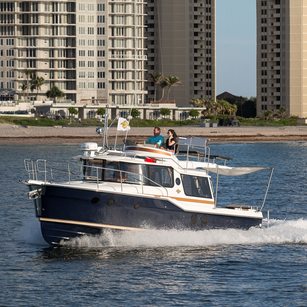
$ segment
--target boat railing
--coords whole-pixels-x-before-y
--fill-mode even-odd
[[[29,177],[29,179],[35,180],[39,180],[40,176],[40,174],[43,174],[44,178],[44,181],[47,181],[47,161],[42,159],[37,159],[39,160],[34,161],[30,159],[25,159],[24,162],[25,169],[28,173]]]
[[[52,163],[48,164],[47,160],[40,159],[36,160],[26,159],[24,161],[24,166],[30,180],[37,180],[45,182],[51,182],[55,181],[59,177],[62,181],[66,181],[70,182],[74,178],[80,178],[80,174],[78,170],[76,173],[76,167],[72,167],[71,163]]]
[[[25,159],[24,162],[24,166],[27,173],[28,173],[29,179],[37,180],[37,173],[34,166],[34,161],[29,159]]]
[[[72,180],[83,180],[96,183],[97,190],[100,190],[100,184],[104,182],[112,182],[120,184],[120,191],[124,192],[125,188],[124,184],[135,184],[136,187],[141,187],[141,193],[144,195],[150,193],[145,193],[144,186],[158,187],[162,196],[168,196],[168,191],[164,186],[142,174],[123,170],[89,165],[81,165],[81,171],[76,171],[76,166],[69,162],[63,166],[63,164],[54,166],[48,165],[47,160],[38,159],[38,160],[25,159],[24,162],[25,169],[28,175],[29,180],[42,181],[45,183],[50,182],[56,182],[55,177],[60,178],[59,183],[64,181],[71,185]],[[102,171],[112,171],[116,176],[116,180],[102,180]],[[91,175],[86,175],[87,170],[91,170]],[[130,177],[130,181],[126,181],[128,177]],[[112,184],[108,187],[112,188]],[[115,186],[113,190],[116,190]]]
[[[167,161],[168,164],[170,159],[179,169],[183,169],[188,168],[189,161],[190,162],[219,163],[225,165],[230,158],[211,154],[211,149],[206,138],[196,137],[189,137],[185,138],[183,137],[179,137],[178,145],[178,149],[174,154],[174,156],[167,157],[159,156],[159,162]],[[126,152],[125,148],[122,144],[121,147],[113,147],[109,146],[109,149],[117,151],[118,149],[123,156],[133,158],[139,159],[141,155],[137,152],[132,155],[131,156],[131,152]],[[155,147],[150,144],[139,144],[139,145],[149,147]],[[178,163],[177,159],[178,160],[183,161],[187,163],[185,168],[182,163]],[[136,152],[138,145],[136,145]],[[176,156],[176,159],[172,158]]]
[[[122,193],[124,190],[124,184],[134,184],[141,187],[141,191],[143,195],[147,193],[144,192],[144,186],[155,186],[159,188],[165,192],[160,194],[163,196],[168,196],[168,190],[163,186],[157,182],[140,173],[138,173],[117,169],[103,167],[97,166],[93,166],[83,165],[82,167],[84,176],[82,177],[87,181],[95,181],[97,185],[97,189],[99,190],[99,185],[103,182],[113,182],[120,183],[120,189]],[[104,171],[109,171],[114,172],[116,179],[112,180],[101,180],[101,173]],[[85,176],[86,170],[94,170],[95,176]],[[149,181],[152,184],[144,184]],[[129,181],[127,178],[130,176]]]
[[[223,160],[223,163],[226,164],[226,161],[230,158],[213,155],[211,155],[211,150],[208,144],[209,142],[207,138],[199,137],[178,137],[178,150],[176,155],[179,160],[183,160],[187,162],[192,161],[205,162],[210,163],[216,163],[216,160]]]
[[[221,164],[226,165],[228,160],[231,160],[231,158],[219,155],[215,155],[211,153],[211,149],[208,144],[209,142],[207,138],[197,137],[179,137],[178,146],[179,144],[178,150],[176,156],[178,160],[185,161],[187,164],[191,161],[203,162],[208,163],[217,163]]]

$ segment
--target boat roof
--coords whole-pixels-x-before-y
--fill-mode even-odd
[[[137,144],[135,145],[130,145],[125,147],[121,150],[97,150],[94,156],[82,156],[82,159],[87,159],[92,160],[103,159],[109,161],[127,162],[140,164],[155,163],[158,165],[171,166],[179,172],[186,172],[205,175],[209,172],[227,176],[237,176],[244,175],[268,169],[267,167],[233,167],[219,164],[215,162],[211,162],[205,159],[200,160],[178,159],[178,156],[172,152],[162,148],[155,148],[154,146],[145,144]]]

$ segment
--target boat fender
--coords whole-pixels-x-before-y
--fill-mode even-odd
[[[29,199],[33,200],[34,199],[40,198],[42,194],[42,189],[40,188],[41,189],[36,189],[31,191],[27,193]]]

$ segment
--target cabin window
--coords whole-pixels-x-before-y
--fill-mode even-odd
[[[154,186],[173,187],[174,186],[173,175],[173,169],[170,167],[161,166],[153,165],[144,165],[144,176],[148,178],[147,179],[145,184],[147,185]]]
[[[140,166],[139,164],[128,163],[120,162],[113,162],[105,161],[104,169],[104,173],[103,180],[106,181],[111,181],[127,183],[139,184],[141,183]]]
[[[120,171],[119,173],[120,167],[119,162],[113,162],[105,161],[104,168],[103,180],[106,181],[111,181],[120,182]]]
[[[212,198],[212,196],[209,182],[207,177],[203,177],[187,175],[181,175],[183,184],[184,191],[186,195],[191,196],[197,197]]]
[[[83,171],[84,179],[87,180],[97,180],[97,175],[99,180],[100,180],[102,176],[102,160],[84,160],[83,167]]]
[[[97,176],[99,181],[118,182],[137,184],[143,184],[152,186],[174,187],[174,180],[173,169],[169,167],[154,165],[141,165],[133,163],[129,163],[113,161],[97,160],[84,160],[83,168],[84,180],[97,180]]]
[[[142,181],[142,176],[140,175],[141,167],[139,164],[127,163],[123,163],[121,162],[120,164],[121,174],[123,182],[127,183],[140,184]]]
[[[137,164],[101,160],[84,160],[83,168],[84,180],[97,180],[98,175],[98,180],[114,182],[120,182],[140,184],[142,179],[141,172],[141,166]]]

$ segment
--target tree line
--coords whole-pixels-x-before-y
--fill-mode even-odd
[[[190,101],[191,106],[204,109],[200,112],[204,117],[225,116],[223,115],[235,116],[237,111],[237,104],[232,104],[225,100],[215,100],[211,99],[195,98]],[[165,97],[168,101],[170,98],[171,89],[182,84],[178,76],[172,75],[165,76],[160,73],[150,73],[150,76],[154,84],[154,101],[163,101]],[[30,70],[25,70],[26,80],[22,83],[21,88],[24,97],[28,98],[30,89],[31,93],[36,92],[36,98],[37,100],[38,93],[45,82],[44,78],[38,76]],[[56,86],[52,86],[46,93],[46,97],[54,99],[55,100],[64,96],[64,93]],[[170,115],[170,110],[162,108],[160,112],[163,117]],[[189,115],[194,118],[199,117],[199,111],[195,110],[191,110]],[[161,92],[161,96],[157,98],[157,91],[160,86]],[[133,118],[138,116],[138,115],[135,109]],[[71,114],[75,113],[72,109],[70,113]]]
[[[201,114],[205,117],[228,116],[235,116],[237,112],[237,105],[229,103],[228,101],[224,100],[202,99],[204,98],[196,98],[191,100],[191,102],[190,102],[192,106],[200,108],[204,108],[201,112]]]

